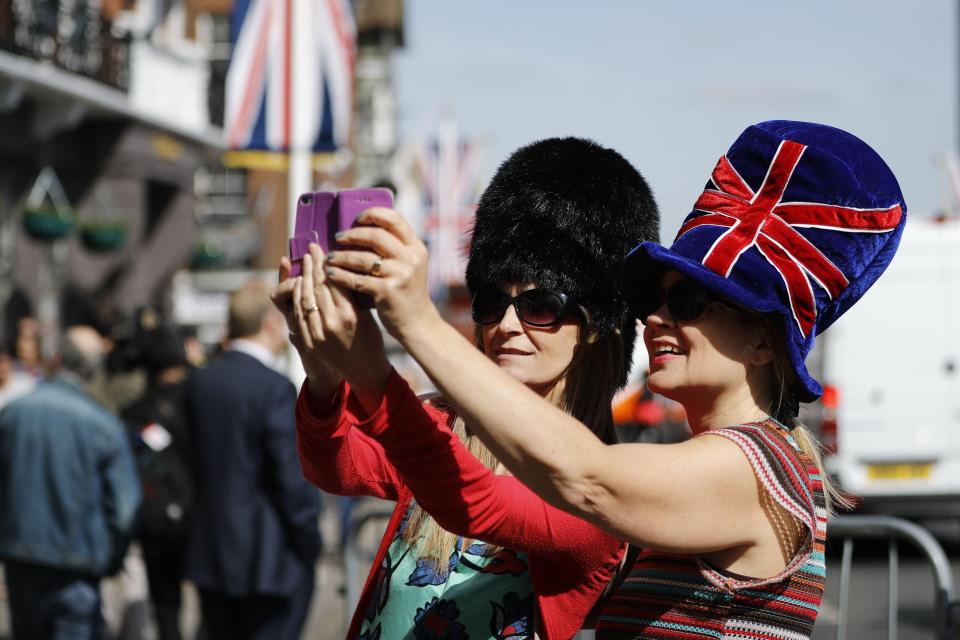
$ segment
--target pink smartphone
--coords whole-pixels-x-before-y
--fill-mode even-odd
[[[309,244],[313,242],[318,243],[326,254],[342,246],[334,240],[336,232],[354,227],[357,218],[364,210],[374,207],[382,207],[393,208],[393,196],[389,189],[382,188],[344,190],[339,192],[322,191],[302,194],[298,200],[295,224],[295,233],[289,242],[289,254],[292,265],[291,276],[302,275],[302,258],[309,250]],[[369,296],[357,294],[354,299],[360,309],[372,308],[373,304]]]

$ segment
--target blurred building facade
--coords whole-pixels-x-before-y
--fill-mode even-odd
[[[189,19],[200,20],[188,3],[79,0],[0,0],[0,257],[0,307],[4,308],[3,339],[18,316],[36,315],[49,339],[61,323],[84,322],[121,310],[162,301],[175,271],[190,257],[194,235],[195,174],[199,168],[215,160],[223,148],[222,137],[209,118],[207,101],[210,79],[210,47],[185,28]]]
[[[283,152],[255,149],[231,149],[224,152],[218,165],[205,168],[198,173],[198,187],[204,195],[197,204],[199,242],[192,269],[178,274],[173,286],[174,316],[180,322],[195,325],[206,342],[214,341],[226,308],[226,294],[253,271],[273,283],[280,257],[287,254],[289,233],[288,156]],[[330,151],[313,152],[311,183],[316,190],[379,185],[397,189],[391,175],[397,147],[397,116],[394,98],[393,57],[405,42],[402,0],[354,0],[350,2],[355,22],[355,57],[351,73],[353,82],[352,109],[349,144]],[[226,107],[225,86],[229,57],[212,62],[211,120],[220,127],[224,124]],[[232,1],[220,0],[216,19],[229,22]],[[203,8],[212,10],[213,2],[208,1]]]
[[[231,55],[232,0],[0,0],[0,309],[4,310],[0,338],[7,340],[18,317],[31,314],[40,320],[49,339],[62,324],[122,317],[145,305],[156,307],[183,323],[202,325],[221,319],[226,292],[252,273],[274,270],[287,245],[287,161],[284,153],[228,151],[224,136],[225,82]],[[402,0],[353,0],[357,41],[351,134],[349,147],[313,156],[313,183],[317,189],[390,183],[390,169],[397,143],[391,55],[404,44]]]

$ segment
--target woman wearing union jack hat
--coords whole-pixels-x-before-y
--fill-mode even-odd
[[[825,582],[823,550],[829,504],[837,497],[823,470],[813,441],[796,419],[799,403],[815,400],[823,390],[803,364],[817,336],[855,303],[881,274],[894,255],[906,220],[906,206],[894,175],[875,151],[851,134],[825,125],[775,120],[748,127],[720,159],[670,248],[644,241],[626,258],[622,288],[644,329],[650,388],[684,405],[695,438],[673,445],[604,445],[565,414],[498,370],[441,320],[426,294],[424,264],[397,253],[382,257],[407,264],[381,279],[336,264],[328,278],[346,287],[372,294],[385,326],[421,364],[451,404],[510,471],[549,502],[643,548],[627,579],[604,607],[596,635],[603,638],[739,637],[772,638],[809,636],[821,602]],[[373,219],[380,233],[404,240],[404,221],[391,213]]]

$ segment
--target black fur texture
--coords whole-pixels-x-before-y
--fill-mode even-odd
[[[624,385],[629,371],[636,338],[636,324],[619,291],[621,269],[625,255],[642,241],[659,241],[659,216],[653,196],[643,177],[618,153],[585,139],[571,137],[542,140],[518,149],[502,164],[481,197],[475,219],[466,274],[470,294],[487,287],[500,287],[512,284],[531,284],[564,292],[589,311],[592,327],[600,336],[619,331],[623,336],[625,368],[619,384]]]

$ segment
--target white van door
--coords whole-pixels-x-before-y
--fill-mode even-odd
[[[901,515],[935,515],[953,503],[960,509],[960,223],[915,219],[907,223],[898,254],[874,286],[822,338],[823,382],[837,389],[837,453],[828,459],[828,468],[839,477],[844,489],[880,510]]]

